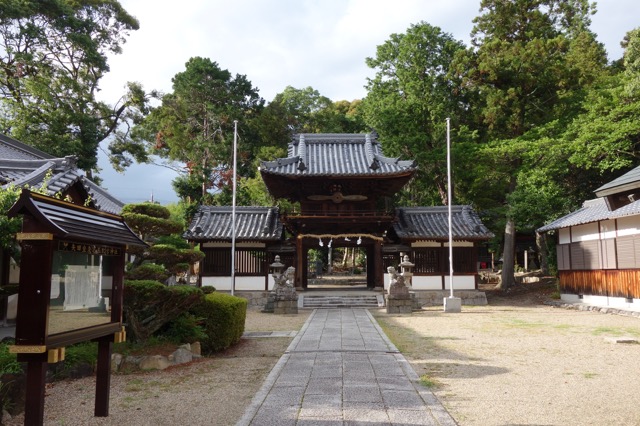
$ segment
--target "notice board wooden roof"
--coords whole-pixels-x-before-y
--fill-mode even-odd
[[[48,232],[61,239],[120,245],[126,245],[145,246],[146,244],[130,229],[121,216],[99,211],[29,191],[25,189],[18,200],[7,213],[10,218],[19,215],[30,215],[37,222],[38,232]],[[29,233],[33,230],[24,230]]]

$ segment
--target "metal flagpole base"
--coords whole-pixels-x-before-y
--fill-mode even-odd
[[[461,298],[457,297],[445,297],[444,299],[443,297],[444,308],[444,312],[447,313],[460,313],[461,311]]]

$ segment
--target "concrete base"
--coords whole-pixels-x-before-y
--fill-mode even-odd
[[[451,313],[460,313],[461,311],[462,299],[457,297],[445,297],[444,299],[443,297],[444,308],[444,312]]]

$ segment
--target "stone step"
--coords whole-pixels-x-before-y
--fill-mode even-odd
[[[350,308],[354,307],[375,308],[384,306],[384,299],[380,296],[373,295],[363,296],[309,296],[303,295],[302,306],[304,308]]]

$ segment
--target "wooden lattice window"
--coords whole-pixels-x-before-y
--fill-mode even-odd
[[[267,274],[266,259],[267,255],[265,249],[261,248],[237,248],[235,254],[235,264],[236,276],[262,276]],[[202,276],[231,276],[231,248],[211,248],[203,250],[205,257],[201,264]]]
[[[453,247],[453,265],[454,273],[476,273],[477,268],[474,256],[474,252],[475,248],[471,247]],[[448,247],[444,249],[448,251]],[[447,262],[448,260],[448,253],[447,255]]]
[[[415,249],[413,252],[412,261],[415,265],[414,270],[414,274],[425,275],[442,275],[442,247],[436,247],[434,248],[427,248]]]

